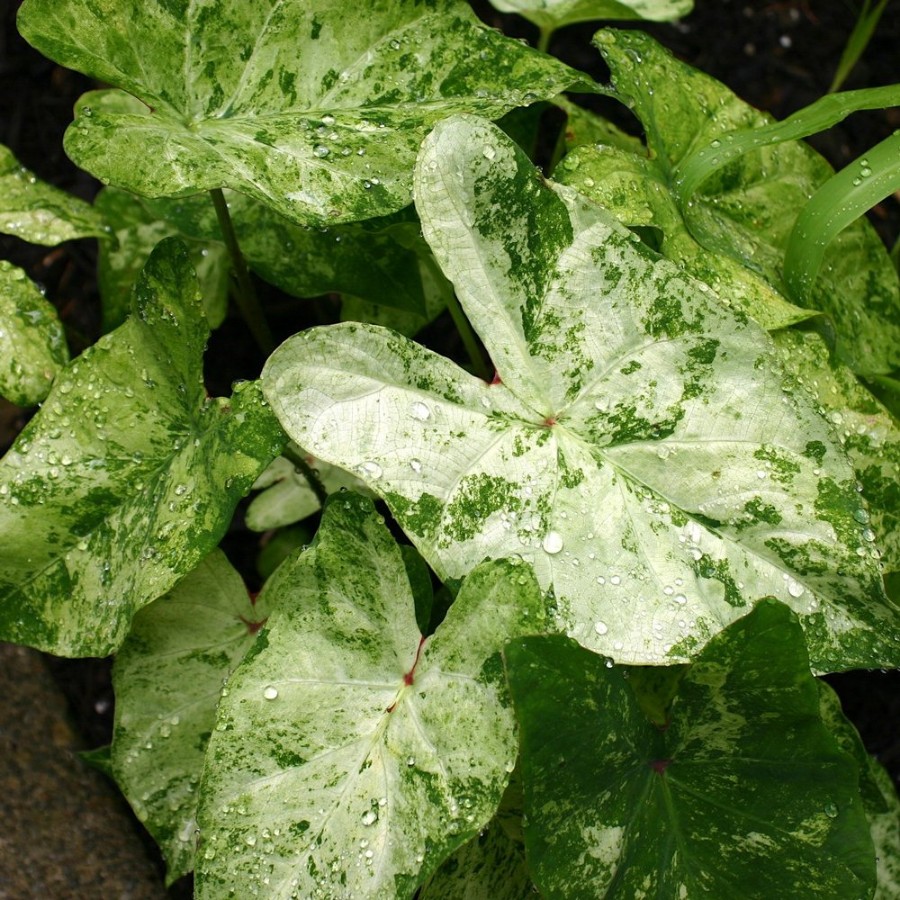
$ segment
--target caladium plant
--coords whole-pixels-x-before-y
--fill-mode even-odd
[[[637,31],[601,30],[594,41],[613,74],[608,87],[481,24],[462,0],[380,1],[355,10],[330,0],[130,4],[117,0],[24,0],[20,31],[48,56],[106,83],[80,100],[64,146],[75,161],[108,184],[91,207],[37,181],[4,150],[0,160],[0,229],[41,244],[98,237],[103,337],[71,361],[56,311],[21,270],[0,262],[0,391],[16,404],[41,406],[0,463],[0,637],[64,656],[115,654],[116,727],[102,762],[160,845],[170,881],[194,871],[197,897],[453,898],[598,897],[895,897],[900,890],[900,802],[819,674],[900,665],[900,609],[885,577],[900,571],[900,436],[896,416],[900,289],[887,252],[864,220],[804,255],[805,200],[847,182],[797,138],[856,109],[896,102],[897,88],[843,95],[777,124]],[[206,343],[234,297],[261,347],[269,334],[248,271],[281,292],[286,341],[228,397],[210,397]],[[557,26],[598,17],[666,19],[689,12],[690,2],[494,2],[537,23],[543,49]],[[561,91],[599,93],[632,107],[647,137],[629,136]],[[234,568],[217,546],[228,531],[259,552],[258,575]],[[568,119],[561,134],[533,103],[551,101]],[[897,170],[886,162],[874,181],[897,187]],[[542,172],[532,160],[544,145],[556,146]]]

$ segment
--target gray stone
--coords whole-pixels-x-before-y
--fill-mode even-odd
[[[105,777],[78,758],[80,742],[68,722],[66,703],[38,653],[28,649],[0,643],[0,787],[0,900],[165,900],[167,895],[155,865],[148,857],[122,799]]]

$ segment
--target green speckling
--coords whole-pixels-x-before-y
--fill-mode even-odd
[[[795,475],[799,474],[801,470],[800,464],[779,448],[769,445],[763,445],[754,452],[754,458],[766,463],[766,470],[774,481],[787,485],[792,485]]]
[[[456,541],[464,541],[475,537],[481,530],[487,518],[491,515],[502,510],[517,511],[522,508],[522,501],[519,496],[520,485],[498,476],[480,474],[463,477],[459,483],[456,493],[446,506],[443,524],[444,532]]]
[[[782,521],[782,517],[776,507],[763,501],[758,497],[748,502],[744,506],[744,511],[749,520],[745,525],[757,524],[759,522],[764,522],[771,525],[777,525]]]
[[[432,538],[437,534],[443,510],[443,505],[440,499],[429,493],[424,493],[414,502],[395,492],[386,492],[385,499],[394,514],[406,530],[426,538]]]
[[[820,441],[816,440],[808,442],[807,443],[804,450],[804,455],[814,460],[821,465],[824,459],[826,452],[826,446]]]
[[[699,560],[692,563],[692,568],[698,577],[719,581],[724,589],[724,601],[734,608],[745,607],[746,602],[731,573],[729,565],[727,560],[715,560],[704,554]]]

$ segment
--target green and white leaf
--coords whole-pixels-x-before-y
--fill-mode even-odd
[[[518,13],[543,30],[552,31],[567,25],[601,19],[667,21],[680,18],[690,13],[693,8],[693,0],[490,0],[491,4],[501,12]]]
[[[722,302],[745,313],[767,330],[783,328],[817,314],[791,304],[763,278],[729,255],[704,248],[689,233],[663,170],[656,160],[609,146],[579,147],[568,155],[553,173],[557,180],[574,188],[609,211],[625,225],[657,228],[662,234],[660,252],[696,278],[710,286]]]
[[[101,242],[98,263],[98,284],[103,304],[103,331],[110,331],[124,322],[130,312],[130,295],[135,282],[155,246],[167,236],[186,237],[176,228],[159,218],[144,199],[114,188],[104,188],[95,199],[95,208],[101,211],[114,233],[118,242]],[[227,312],[230,262],[224,245],[216,241],[188,241],[191,262],[199,280],[204,312],[211,328],[215,329],[223,322]]]
[[[253,489],[261,491],[252,501],[247,510],[245,520],[248,527],[253,531],[262,532],[281,527],[303,520],[320,509],[319,500],[306,478],[289,459],[279,456],[270,464],[253,485]],[[368,489],[358,477],[346,470],[319,461],[295,445],[290,445],[293,452],[306,458],[307,462],[317,473],[321,482],[329,494],[350,490],[368,494]]]
[[[537,897],[527,866],[523,846],[511,839],[502,826],[494,819],[486,829],[460,848],[443,863],[424,887],[419,900],[526,900]]]
[[[508,139],[483,120],[462,117],[440,124],[424,144],[416,175],[417,203],[426,237],[495,364],[501,383],[487,385],[436,354],[375,326],[346,324],[308,331],[289,340],[268,359],[262,388],[290,437],[320,458],[351,470],[387,501],[396,518],[441,579],[460,578],[483,558],[520,555],[533,564],[542,588],[553,588],[563,627],[584,646],[626,662],[654,664],[687,660],[716,633],[765,595],[784,599],[803,617],[815,667],[824,670],[899,662],[897,612],[884,595],[878,563],[868,555],[854,473],[810,395],[785,375],[769,338],[753,322],[725,308],[698,282],[645,248],[609,214],[566,188],[548,185]]]
[[[498,652],[511,637],[544,630],[544,601],[528,567],[508,561],[490,562],[473,570],[436,634],[423,640],[416,623],[413,599],[400,551],[369,500],[348,493],[329,502],[313,548],[281,566],[263,590],[274,610],[255,652],[234,672],[220,706],[203,776],[199,818],[202,840],[197,862],[198,898],[256,894],[369,898],[409,897],[446,856],[480,831],[496,810],[516,759],[516,733]]]
[[[873,900],[893,900],[900,892],[900,801],[890,775],[874,757],[870,756],[853,724],[844,716],[838,696],[826,682],[819,681],[821,716],[842,749],[854,757],[860,769],[860,791],[864,808],[868,819],[876,857],[877,885]]]
[[[75,162],[102,180],[148,197],[183,196],[223,186],[244,192],[298,223],[324,224],[365,219],[394,211],[409,204],[412,166],[420,141],[437,120],[464,110],[496,118],[515,107],[550,97],[577,84],[591,91],[589,79],[480,23],[463,0],[432,0],[428,3],[378,0],[350,9],[331,0],[241,0],[228,4],[145,4],[125,6],[115,0],[25,0],[17,19],[22,35],[46,56],[120,89],[86,94],[76,107],[76,119],[67,133],[64,147]]]
[[[563,137],[566,149],[570,151],[582,145],[600,144],[615,147],[623,151],[646,156],[647,149],[640,139],[628,134],[600,115],[577,104],[563,94],[553,99],[553,104],[566,113],[567,120]]]
[[[797,617],[784,605],[768,600],[714,638],[686,670],[670,673],[677,687],[663,728],[644,713],[632,676],[642,671],[613,666],[562,637],[528,638],[516,640],[506,650],[508,673],[520,727],[526,819],[525,843],[532,874],[543,897],[567,900],[648,897],[834,898],[869,897],[876,879],[873,846],[859,790],[859,766],[839,745],[820,716],[818,694]]]
[[[860,523],[869,528],[862,533],[868,542],[868,552],[882,563],[886,571],[900,571],[900,430],[894,417],[858,380],[848,367],[831,359],[822,339],[815,334],[786,331],[774,336],[785,366],[813,391],[832,422],[839,439],[854,467],[868,510],[859,513]]]
[[[10,234],[28,242],[50,246],[74,239],[92,237],[107,237],[109,232],[103,217],[87,203],[41,180],[20,164],[8,148],[0,144],[0,233]]]
[[[69,353],[63,329],[55,309],[28,278],[23,270],[5,261],[0,261],[0,395],[20,406],[27,407],[40,403],[47,395],[54,379],[69,359]]]
[[[283,445],[283,435],[254,383],[245,384],[229,399],[207,399],[202,380],[202,354],[208,334],[195,277],[182,243],[171,239],[160,244],[147,263],[134,291],[134,313],[123,326],[100,340],[60,373],[41,409],[0,463],[0,637],[62,656],[103,656],[115,651],[125,637],[134,612],[168,590],[214,548],[227,527],[236,504]]]
[[[331,292],[352,296],[420,316],[428,304],[428,287],[421,269],[430,252],[419,232],[418,223],[409,211],[360,224],[339,225],[326,229],[313,229],[293,224],[259,202],[234,192],[226,192],[226,198],[238,241],[250,267],[263,279],[294,296],[308,298]],[[209,197],[198,197],[148,202],[149,208],[174,225],[184,234],[196,240],[222,240],[219,226]]]
[[[770,282],[781,293],[787,295],[781,274],[785,248],[796,218],[812,193],[834,173],[828,163],[803,142],[786,142],[750,152],[708,178],[697,195],[683,199],[681,211],[691,235],[708,250],[729,255]],[[772,120],[740,100],[720,82],[680,61],[645,34],[607,29],[596,34],[595,41],[611,70],[613,85],[644,125],[649,149],[677,193],[680,165],[696,148],[712,146],[726,133],[765,125]],[[889,257],[873,227],[863,218],[842,232],[830,245],[808,306],[831,316],[838,335],[838,357],[861,375],[886,372],[900,365],[900,286]]]
[[[111,750],[111,772],[134,810],[161,848],[167,864],[167,883],[171,883],[194,868],[198,790],[206,745],[215,725],[216,709],[224,682],[252,645],[269,612],[264,600],[254,603],[240,576],[221,551],[215,550],[167,594],[139,611],[134,618],[131,630],[115,659],[113,682],[116,694],[114,735]]]

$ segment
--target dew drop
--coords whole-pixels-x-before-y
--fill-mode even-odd
[[[275,700],[278,696],[278,691],[274,686],[269,686],[264,689],[263,695],[266,700]]]
[[[496,156],[496,150],[492,145],[487,145],[483,148],[482,153],[485,158],[489,160],[494,160]]]
[[[551,555],[559,554],[563,547],[563,538],[557,531],[549,531],[544,537],[542,543],[542,547],[545,552]]]
[[[366,461],[359,466],[359,469],[363,475],[365,475],[374,480],[378,479],[382,476],[383,471],[380,465],[372,461]]]
[[[431,412],[428,406],[424,403],[420,401],[416,401],[410,405],[410,413],[411,417],[419,421],[426,421],[431,417]]]
[[[594,628],[595,632],[599,635],[605,635],[608,631],[608,627],[603,621],[599,621],[594,624]]]
[[[805,590],[804,586],[793,579],[788,580],[787,588],[788,592],[791,597],[798,598],[804,594]]]
[[[377,813],[373,810],[367,810],[362,816],[361,820],[363,825],[368,827],[373,825],[377,821],[378,817]]]
[[[838,811],[837,807],[834,803],[830,803],[825,806],[824,811],[826,815],[830,818],[836,818],[838,815]]]
[[[419,474],[422,470],[422,464],[420,460],[414,458],[409,461],[410,468],[415,472]]]
[[[329,148],[325,146],[320,144],[315,146],[313,150],[314,155],[320,158],[324,158],[328,156],[330,152]]]

